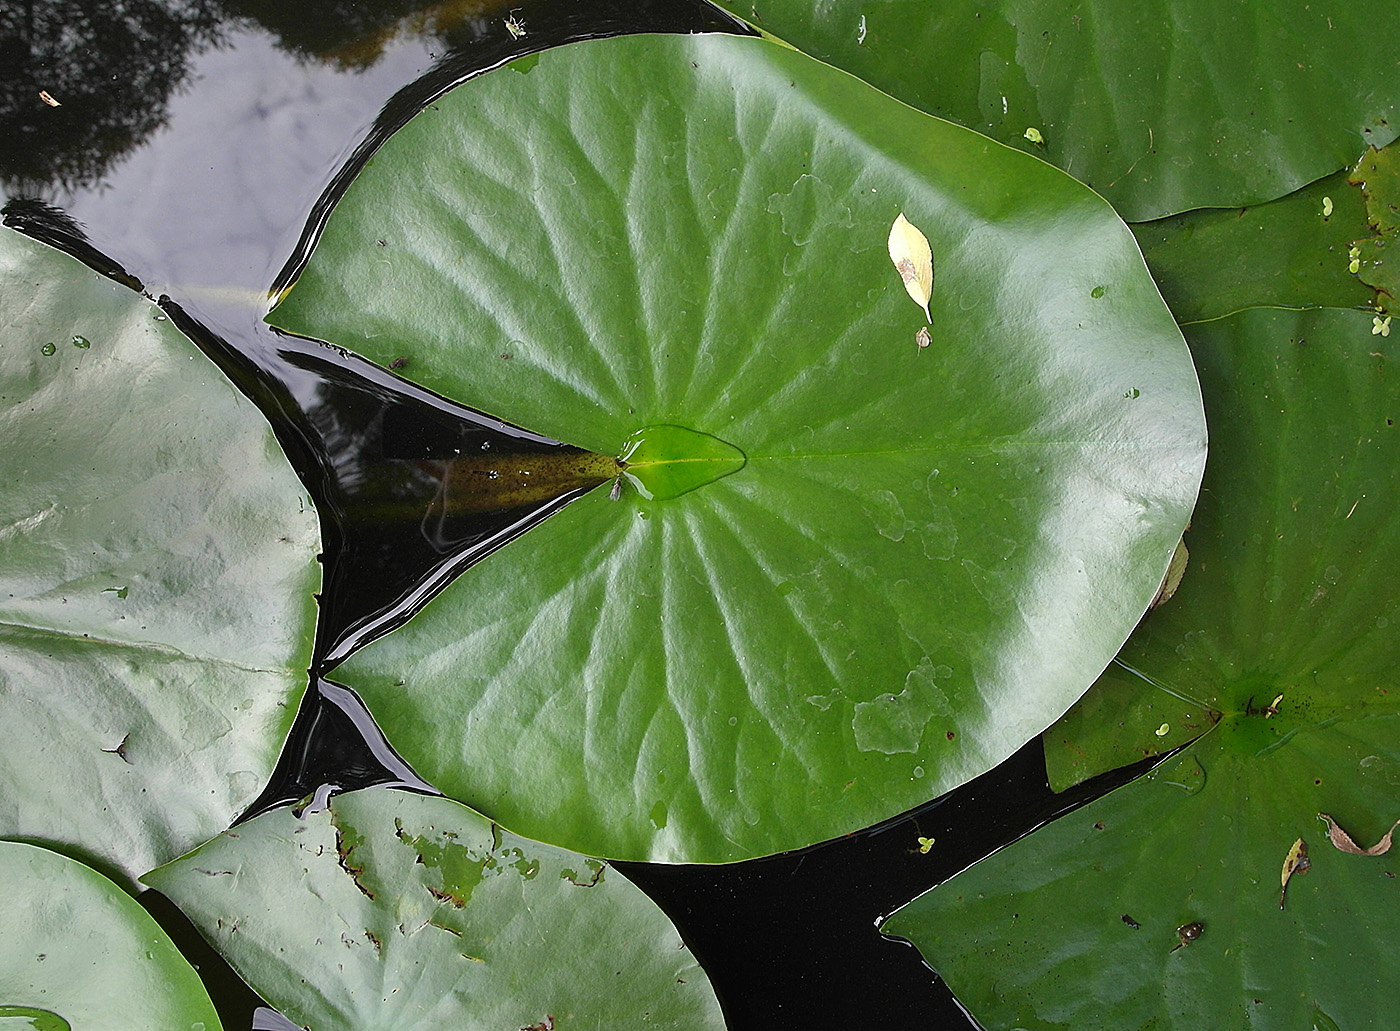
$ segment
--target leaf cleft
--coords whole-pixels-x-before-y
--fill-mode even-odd
[[[742,469],[748,460],[740,449],[710,434],[675,425],[661,424],[640,429],[629,436],[618,459],[622,474],[646,500],[670,500]]]

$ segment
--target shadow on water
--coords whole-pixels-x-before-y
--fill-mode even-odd
[[[271,780],[245,816],[332,792],[381,785],[432,793],[386,739],[354,692],[325,677],[351,650],[397,627],[457,574],[595,486],[589,481],[559,483],[543,495],[502,494],[512,502],[494,508],[474,501],[457,488],[482,472],[584,453],[450,402],[393,373],[316,342],[273,335],[255,316],[227,330],[182,304],[163,296],[158,303],[265,413],[317,506],[324,534],[324,584],[312,682]],[[887,823],[806,850],[723,867],[620,863],[616,867],[660,903],[712,977],[731,1028],[977,1027],[909,943],[880,936],[882,917],[986,855],[1142,773],[1149,760],[1092,780],[1057,796],[1048,787],[1039,739],[994,770]],[[360,69],[410,29],[432,34],[450,50],[387,102],[365,137],[321,193],[290,259],[275,276],[274,293],[296,278],[335,200],[386,138],[428,102],[505,59],[574,40],[632,31],[740,30],[737,23],[701,0],[459,0],[425,9],[409,0],[392,3],[313,3],[298,8],[257,0],[210,0],[198,10],[259,25],[302,60]],[[172,906],[149,892],[142,899],[194,959],[229,1027],[280,1027],[271,1011],[252,1016],[260,1003]],[[5,205],[4,223],[72,254],[111,279],[141,291],[142,283],[87,240],[81,227],[53,204],[21,197]],[[186,72],[172,59],[163,78],[152,78],[160,106]],[[97,173],[53,158],[48,174],[54,183]],[[185,43],[193,52],[218,38],[217,25],[200,22]],[[28,90],[44,71],[31,56],[9,77]],[[523,38],[500,32],[501,7],[529,27]],[[924,851],[919,838],[934,838],[938,847]]]

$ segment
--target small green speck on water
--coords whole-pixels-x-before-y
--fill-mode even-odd
[[[1091,291],[1091,297],[1095,299],[1100,299],[1105,295],[1106,289],[1103,285],[1095,286]]]
[[[91,347],[91,342],[86,338],[80,335],[74,335],[72,338],[72,343],[74,347],[81,349],[87,349]]]
[[[41,347],[41,354],[48,356],[53,356],[56,352],[56,345],[50,341]]]

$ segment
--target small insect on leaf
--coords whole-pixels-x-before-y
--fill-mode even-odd
[[[518,40],[525,37],[528,34],[523,20],[516,17],[514,8],[512,9],[505,20],[505,26],[510,35],[513,40]]]
[[[929,347],[931,343],[931,338],[927,327],[921,327],[917,332],[915,336],[915,341],[919,349],[923,349]]]
[[[888,243],[889,255],[901,277],[908,295],[924,310],[927,322],[931,323],[928,305],[931,297],[934,279],[933,259],[930,245],[923,233],[909,222],[901,211],[891,227]]]
[[[1286,855],[1281,872],[1281,889],[1279,907],[1283,910],[1288,885],[1291,878],[1296,874],[1300,875],[1307,872],[1311,866],[1306,843],[1300,836],[1293,844]]]
[[[1044,141],[1043,135],[1037,127],[1028,127],[1023,135],[1025,139],[1034,144],[1043,145]]]
[[[1352,838],[1327,814],[1319,813],[1318,818],[1324,821],[1327,826],[1329,841],[1341,852],[1353,855],[1376,857],[1388,852],[1392,844],[1392,836],[1396,828],[1400,826],[1400,820],[1397,820],[1376,845],[1363,849],[1356,845]]]

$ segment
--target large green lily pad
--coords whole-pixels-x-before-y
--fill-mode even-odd
[[[255,797],[270,772],[306,682],[319,580],[317,519],[262,416],[150,302],[52,249],[7,229],[0,232],[0,504],[0,723],[7,739],[0,757],[0,833],[76,852],[125,883],[219,832]]]
[[[1102,200],[1045,164],[887,99],[853,78],[764,40],[718,37],[628,37],[551,50],[523,75],[506,67],[443,97],[390,140],[339,203],[303,275],[269,320],[387,362],[406,355],[405,374],[450,397],[537,432],[630,462],[619,501],[602,486],[472,568],[401,629],[352,656],[336,674],[361,693],[397,747],[433,783],[519,832],[611,858],[723,862],[795,847],[872,824],[989,769],[1063,712],[1109,661],[1153,595],[1193,503],[1204,454],[1204,423],[1190,359],[1126,229]],[[891,225],[902,211],[931,243],[936,269],[927,348],[915,339],[925,320],[887,254]]]
[[[33,845],[0,841],[0,1003],[0,1026],[9,1031],[104,1031],[113,1027],[138,1031],[219,1031],[221,1023],[199,977],[152,917],[117,885],[85,865]]]
[[[468,1029],[606,1027],[724,1028],[711,985],[669,920],[640,890],[600,861],[517,837],[452,801],[375,788],[333,798],[329,809],[297,816],[285,808],[260,816],[143,878],[177,903],[259,993],[298,1023],[323,1031]]]
[[[920,108],[1041,155],[1101,192],[1132,222],[1202,207],[1229,207],[1272,200],[1352,163],[1364,145],[1384,146],[1400,132],[1400,79],[1392,40],[1400,37],[1400,9],[1388,0],[1333,4],[1286,0],[1264,4],[1234,0],[1156,0],[1123,4],[1117,0],[932,0],[922,3],[891,0],[720,0],[721,4],[752,23]],[[1026,139],[1031,128],[1042,142]]]
[[[1047,755],[1060,782],[1149,752],[1178,735],[1205,735],[1146,777],[1020,841],[919,899],[889,921],[886,930],[910,937],[987,1027],[1094,1028],[1381,1027],[1399,1006],[1397,853],[1376,857],[1344,854],[1330,843],[1318,813],[1333,816],[1363,848],[1375,844],[1400,814],[1400,683],[1395,664],[1395,629],[1400,612],[1391,580],[1400,556],[1400,492],[1394,472],[1400,462],[1400,389],[1395,340],[1373,335],[1369,314],[1331,310],[1300,313],[1259,309],[1188,329],[1212,423],[1213,453],[1188,542],[1192,559],[1176,597],[1150,615],[1116,664],[1067,719],[1046,734]],[[1281,909],[1281,871],[1292,844],[1305,841],[1312,869],[1292,877]],[[1179,950],[1176,929],[1198,921],[1202,934]]]

